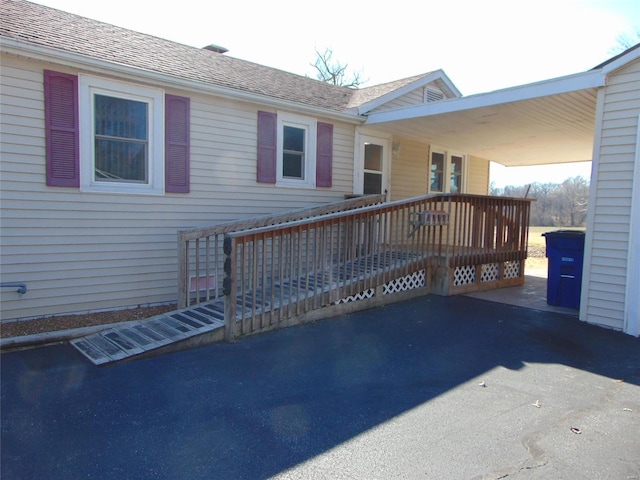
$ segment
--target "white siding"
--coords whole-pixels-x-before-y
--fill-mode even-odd
[[[176,300],[176,232],[181,229],[339,200],[352,191],[354,126],[321,118],[317,120],[334,123],[333,188],[303,189],[284,188],[256,182],[257,110],[264,107],[170,89],[166,92],[191,97],[191,193],[159,196],[83,193],[73,188],[47,187],[45,183],[45,144],[43,110],[43,68],[76,73],[60,66],[29,62],[3,56],[1,75],[1,206],[1,282],[26,282],[29,291],[24,295],[2,288],[2,320],[172,302]]]
[[[594,154],[594,182],[590,196],[592,222],[590,222],[586,249],[581,310],[581,319],[593,323],[618,329],[623,329],[629,239],[631,220],[631,201],[634,188],[640,188],[633,183],[637,128],[640,111],[640,61],[636,61],[611,74],[605,90],[596,131],[598,137]]]

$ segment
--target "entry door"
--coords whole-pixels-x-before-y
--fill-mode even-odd
[[[361,136],[362,146],[361,152],[363,157],[361,163],[363,170],[361,187],[363,194],[388,194],[387,174],[388,170],[388,146],[389,142],[385,139],[367,136]]]
[[[389,144],[390,143],[387,139],[363,135],[361,138],[361,163],[362,173],[360,184],[363,194],[386,194],[388,199],[388,183],[389,157],[390,153]],[[359,237],[362,243],[361,247],[367,247],[361,252],[369,254],[376,251],[381,241],[380,220],[378,217],[374,222],[361,225],[360,230]]]

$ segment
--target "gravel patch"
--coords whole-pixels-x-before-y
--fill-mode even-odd
[[[0,324],[0,338],[8,338],[56,331],[70,329],[136,320],[153,317],[176,309],[176,304],[158,306],[84,314],[55,316],[39,318],[30,320],[9,322]]]

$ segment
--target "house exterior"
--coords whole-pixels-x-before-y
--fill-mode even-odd
[[[593,162],[588,220],[589,233],[586,238],[584,270],[580,311],[580,318],[592,323],[622,330],[636,336],[640,336],[640,44],[595,68],[607,73],[607,84],[598,91],[595,128]]]
[[[0,0],[2,15],[0,34],[2,248],[1,263],[2,299],[2,321],[173,302],[176,296],[176,232],[182,229],[327,203],[355,195],[384,192],[391,201],[440,191],[487,195],[490,160],[509,166],[593,161],[580,314],[580,320],[639,335],[640,263],[640,172],[638,167],[640,98],[640,50],[637,46],[587,72],[464,98],[442,70],[359,90],[338,87],[230,57],[211,47],[199,49],[134,32],[20,0]],[[24,284],[27,293],[17,292],[16,284]]]
[[[361,90],[340,87],[233,58],[211,48],[194,48],[112,26],[21,0],[2,0],[1,47],[2,248],[1,259],[3,321],[69,313],[106,310],[175,302],[177,288],[176,233],[183,229],[328,203],[364,193],[386,193],[390,200],[436,191],[455,191],[484,194],[488,192],[489,159],[468,155],[454,144],[435,144],[365,126],[368,111],[381,111],[459,97],[460,93],[441,70]],[[433,182],[428,182],[430,149],[434,156]],[[21,294],[15,284],[27,287]]]

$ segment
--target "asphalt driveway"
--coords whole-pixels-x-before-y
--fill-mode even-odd
[[[460,297],[427,296],[395,305],[243,339],[233,344],[222,344],[106,367],[95,367],[67,344],[6,353],[1,356],[1,475],[3,479],[179,479],[350,478],[354,479],[423,478],[493,478],[640,479],[640,339],[584,324],[572,317]]]

